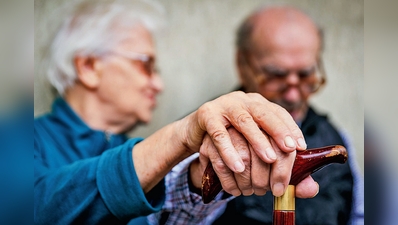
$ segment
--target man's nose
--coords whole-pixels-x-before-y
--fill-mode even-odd
[[[284,95],[284,99],[289,102],[296,102],[300,100],[301,98],[301,94],[299,89],[300,79],[297,73],[295,72],[291,72],[286,79],[285,82],[287,82],[287,89]]]
[[[286,78],[285,83],[286,81],[289,86],[297,86],[300,82],[300,78],[298,74],[296,73],[298,72],[290,72]]]
[[[289,86],[285,93],[284,94],[283,98],[284,96],[285,101],[292,102],[292,103],[297,102],[301,100],[301,94],[298,86]]]

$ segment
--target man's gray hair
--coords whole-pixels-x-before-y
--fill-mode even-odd
[[[65,19],[52,42],[49,51],[47,74],[49,81],[54,87],[60,95],[64,95],[65,91],[76,83],[77,76],[74,64],[74,60],[75,56],[100,56],[104,54],[125,38],[125,35],[115,32],[114,28],[130,28],[138,25],[142,25],[152,33],[156,33],[164,26],[163,9],[160,5],[154,2],[146,0],[122,1],[113,1],[95,0],[93,1],[85,1],[75,6]]]

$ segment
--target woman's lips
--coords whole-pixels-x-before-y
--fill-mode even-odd
[[[152,106],[153,107],[155,107],[157,105],[156,96],[154,95],[147,95],[147,97],[151,100]]]

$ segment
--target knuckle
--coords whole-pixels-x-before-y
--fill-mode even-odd
[[[225,181],[221,182],[221,184],[223,188],[226,192],[230,193],[237,189],[238,189],[238,188],[234,180],[230,179],[226,179],[228,180],[223,180]]]
[[[240,156],[242,160],[246,167],[246,168],[250,168],[251,161],[251,157],[249,151],[247,148],[248,151],[246,151],[242,153],[240,153]]]
[[[212,138],[214,141],[219,143],[223,141],[223,139],[224,141],[227,136],[228,138],[228,134],[224,131],[220,130],[217,130],[215,131],[211,134],[210,134]]]
[[[203,143],[210,145],[212,144],[211,139],[209,135],[209,134],[206,133],[203,138]]]
[[[205,147],[205,144],[203,144],[200,146],[199,153],[203,155],[203,154],[207,153],[207,147]]]
[[[219,161],[217,162],[213,162],[213,167],[215,171],[216,171],[218,176],[222,177],[229,176],[229,175],[231,172],[230,170],[223,162]]]
[[[231,93],[231,96],[242,97],[246,96],[247,94],[242,91],[235,91]]]
[[[272,103],[272,106],[275,111],[275,112],[277,115],[284,114],[288,114],[288,111],[284,108],[274,103]]]
[[[262,95],[258,93],[253,93],[253,99],[257,100],[255,101],[261,104],[263,104],[263,105],[268,107],[271,102],[266,98]]]
[[[276,111],[278,108],[283,108],[283,107],[276,103],[272,102],[271,101],[268,105],[269,109],[270,107],[271,109]]]
[[[210,102],[208,102],[204,104],[197,110],[199,111],[197,111],[199,115],[206,115],[210,113],[208,112],[210,112],[212,108],[212,103]]]
[[[293,127],[291,131],[292,131],[292,133],[296,136],[302,136],[302,133],[300,128],[296,125],[296,126]]]
[[[261,94],[257,93],[247,93],[247,96],[253,99],[262,99],[266,100]]]
[[[252,184],[250,180],[250,177],[245,176],[247,177],[243,178],[237,179],[236,178],[238,186],[240,190],[247,190],[252,189]]]
[[[250,160],[250,155],[251,155],[247,140],[246,139],[243,135],[235,130],[236,131],[232,132],[229,130],[228,129],[228,133],[231,140],[232,144],[237,151],[241,157],[241,158],[246,160]]]
[[[292,168],[296,157],[297,151],[294,151],[290,153],[282,153],[283,155],[281,159],[281,163],[280,163],[279,167],[281,167],[281,170],[292,172],[291,171]]]
[[[265,189],[270,188],[269,179],[254,179],[253,178],[252,183],[253,188],[258,189]]]
[[[272,172],[277,175],[282,175],[284,174],[286,169],[285,166],[285,162],[282,163],[281,160],[279,163],[275,164],[273,168],[272,167]]]
[[[209,152],[210,152],[214,151],[215,147],[212,142],[208,134],[206,134],[202,142],[202,144],[199,149],[200,154],[205,155],[207,157],[209,156]]]
[[[288,134],[290,135],[290,131],[285,125],[281,124],[280,123],[277,127],[279,128],[272,131],[273,132],[273,136],[274,138],[277,137],[282,137]]]
[[[209,139],[205,137],[202,142],[201,146],[200,147],[200,151],[208,149],[211,145],[210,146],[211,142],[212,141],[207,140]]]
[[[264,111],[262,111],[258,114],[256,115],[256,119],[259,121],[266,121],[267,116],[268,118],[269,111],[268,113],[265,109]]]
[[[278,165],[280,166],[276,166],[273,170],[273,179],[276,180],[281,181],[285,181],[289,179],[291,175],[291,169],[289,170],[286,166]]]
[[[252,117],[248,114],[246,113],[242,113],[240,114],[236,117],[236,121],[239,127],[243,127],[244,126],[252,121]]]
[[[209,157],[209,152],[211,152],[213,147],[214,146],[212,146],[204,143],[200,146],[199,153],[207,157]]]

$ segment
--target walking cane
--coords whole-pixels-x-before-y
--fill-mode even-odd
[[[297,151],[296,158],[294,163],[290,182],[286,191],[282,196],[274,198],[273,225],[295,225],[295,186],[308,176],[313,173],[332,163],[338,163],[343,164],[347,161],[348,155],[346,149],[342,146],[335,145],[337,146],[331,146],[303,151]],[[221,184],[210,162],[206,168],[202,180],[202,199],[205,204],[210,203],[222,189]]]

